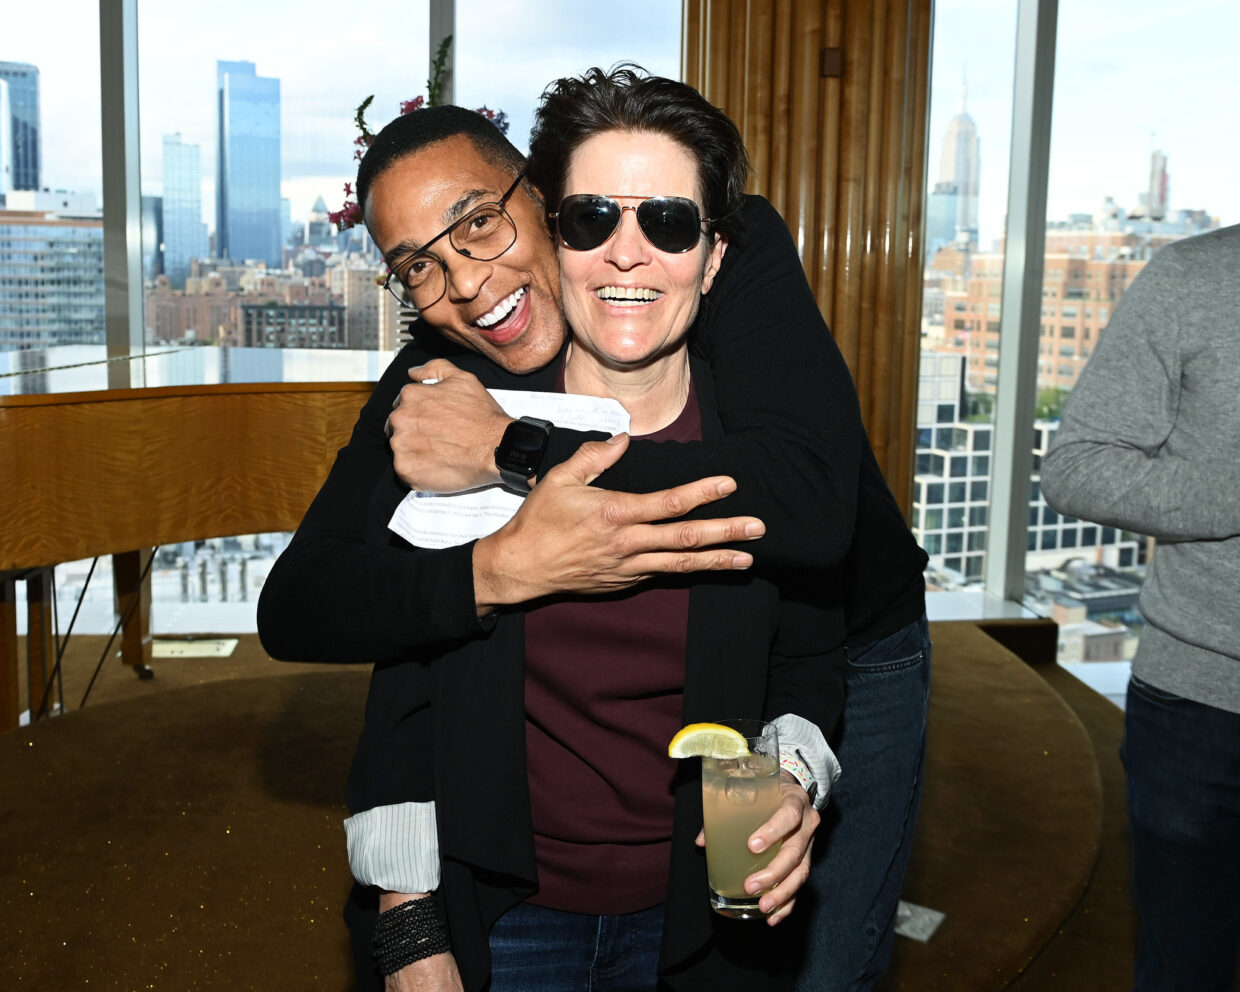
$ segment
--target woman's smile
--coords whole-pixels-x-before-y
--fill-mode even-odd
[[[686,252],[668,252],[654,247],[641,229],[636,209],[624,209],[613,233],[597,247],[582,251],[559,247],[565,313],[576,340],[602,364],[632,369],[677,355],[721,259],[723,247],[703,236]],[[686,147],[664,134],[618,130],[599,133],[581,143],[573,153],[565,178],[564,195],[595,194],[611,198],[627,208],[652,197],[680,197],[693,201],[701,214],[698,165]]]

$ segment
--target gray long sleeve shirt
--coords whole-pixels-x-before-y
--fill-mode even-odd
[[[1159,542],[1139,600],[1147,625],[1132,669],[1138,678],[1167,691],[1232,712],[1240,712],[1240,225],[1171,244],[1158,252],[1127,290],[1065,407],[1060,429],[1042,465],[1042,490],[1047,502],[1062,513],[1154,536]]]

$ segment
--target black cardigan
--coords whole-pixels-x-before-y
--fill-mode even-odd
[[[349,805],[354,812],[379,805],[435,799],[442,873],[440,890],[463,983],[467,989],[481,988],[490,972],[487,936],[495,919],[537,888],[524,749],[524,614],[518,610],[501,614],[493,626],[441,653],[422,652],[403,663],[377,666],[373,674],[364,727],[350,774]],[[757,574],[705,573],[694,577],[690,594],[683,722],[716,720],[728,715],[801,715],[829,733],[843,704],[843,621],[834,573],[782,577],[790,597],[803,596],[801,604],[784,611],[772,582]],[[687,762],[679,771],[676,784],[673,848],[669,872],[661,969],[678,987],[707,989],[730,974],[732,987],[782,989],[790,973],[769,973],[722,957],[736,951],[737,935],[708,908],[704,855],[692,843],[702,823],[698,762]],[[752,961],[784,960],[783,937],[769,928],[753,925],[741,929]],[[694,367],[705,440],[719,435],[713,393],[705,366]],[[511,379],[477,357],[462,362],[492,386]],[[526,389],[554,389],[556,365],[524,380]]]
[[[695,511],[693,516],[754,515],[766,522],[766,537],[745,545],[758,565],[827,568],[843,561],[849,643],[858,646],[896,630],[924,613],[924,554],[914,541],[877,466],[864,433],[852,378],[818,311],[786,224],[766,200],[746,197],[744,234],[731,243],[695,328],[692,347],[711,364],[725,437],[685,445],[633,441],[621,460],[594,484],[629,491],[651,491],[715,474],[730,474],[739,484],[735,494]],[[281,659],[369,663],[400,659],[417,649],[472,636],[478,625],[472,586],[472,545],[437,551],[412,550],[387,530],[383,510],[399,487],[383,426],[396,394],[408,381],[407,371],[434,354],[463,355],[420,323],[416,343],[405,346],[384,373],[289,547],[273,566],[258,602],[258,629],[267,652]],[[545,466],[564,460],[589,435],[555,429]],[[522,388],[524,377],[509,377],[509,388]]]

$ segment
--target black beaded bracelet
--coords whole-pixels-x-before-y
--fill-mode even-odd
[[[437,903],[432,896],[408,901],[379,914],[373,935],[373,951],[380,973],[385,976],[393,974],[410,964],[433,955],[450,951],[448,933]]]

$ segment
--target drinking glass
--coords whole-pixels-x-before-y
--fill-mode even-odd
[[[744,889],[745,878],[767,866],[781,846],[777,843],[757,854],[748,848],[748,838],[775,813],[781,802],[780,761],[777,728],[772,724],[752,719],[730,719],[718,721],[745,736],[750,753],[744,757],[724,759],[702,757],[703,814],[711,906],[721,915],[741,919],[760,919],[766,916],[757,908],[761,893],[750,895]]]

